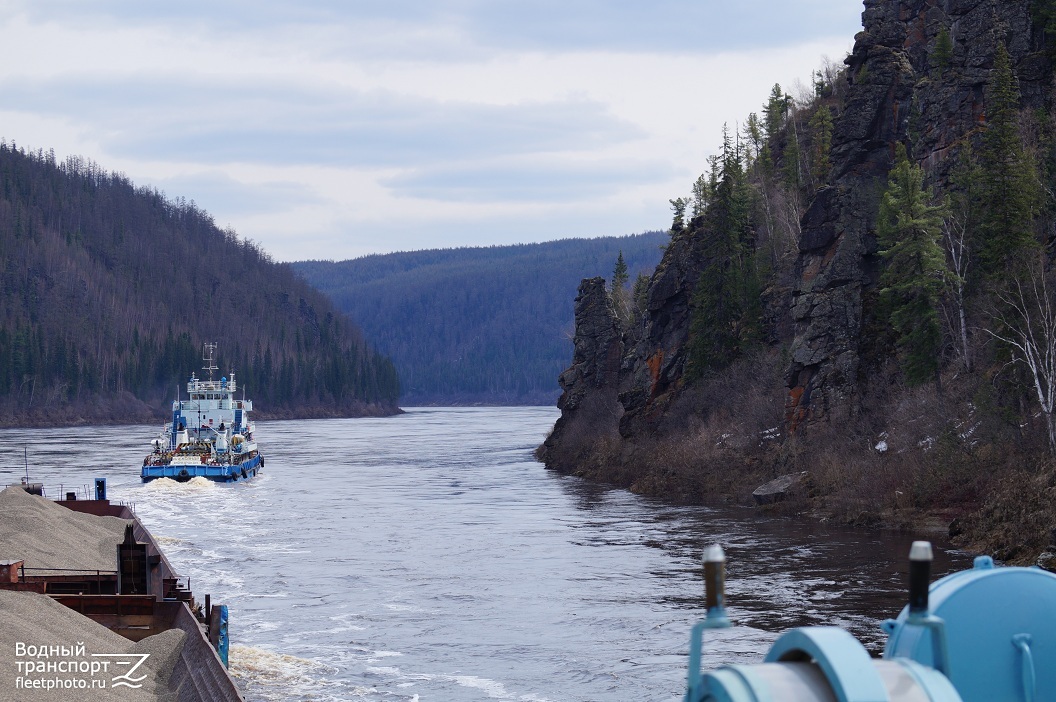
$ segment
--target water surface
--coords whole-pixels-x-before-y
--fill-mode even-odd
[[[199,597],[230,606],[234,669],[250,700],[535,701],[678,700],[683,693],[689,628],[704,614],[699,558],[706,543],[721,542],[729,560],[728,600],[736,627],[709,635],[704,666],[759,660],[779,631],[804,624],[841,624],[875,649],[883,645],[877,623],[902,608],[906,556],[912,536],[831,528],[815,522],[766,518],[751,509],[671,506],[547,471],[530,456],[558,416],[552,408],[415,409],[393,418],[259,422],[257,436],[267,461],[262,476],[238,485],[139,483],[138,468],[158,427],[140,426],[0,431],[0,482],[15,482],[23,472],[23,446],[28,446],[31,474],[53,494],[90,487],[95,477],[108,477],[111,499],[129,501]],[[967,556],[939,549],[937,571],[967,566]]]

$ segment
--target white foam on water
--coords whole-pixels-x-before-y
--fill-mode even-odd
[[[217,486],[215,482],[200,476],[196,476],[188,481],[181,482],[165,477],[152,480],[143,485],[143,489],[148,491],[165,492],[171,492],[175,491],[184,492],[196,492],[206,490],[213,490]]]
[[[155,540],[159,545],[170,546],[176,546],[188,543],[187,541],[176,537],[162,536],[154,535]]]
[[[422,612],[421,608],[413,605],[394,603],[383,603],[383,607],[396,612]]]
[[[235,644],[230,647],[230,657],[231,669],[234,674],[241,676],[255,675],[295,677],[316,672],[334,673],[337,669],[319,661],[276,652],[261,648]]]
[[[374,674],[391,676],[406,681],[419,681],[424,682],[437,681],[452,682],[460,686],[481,691],[489,698],[503,700],[513,700],[518,699],[508,692],[503,683],[486,678],[470,675],[405,674],[400,668],[391,666],[367,666],[366,671]],[[410,683],[402,682],[397,687],[406,687]],[[393,653],[380,651],[375,654]]]
[[[250,699],[273,700],[289,700],[291,691],[305,696],[304,699],[321,700],[343,700],[351,697],[362,698],[377,692],[372,688],[340,684],[341,690],[337,695],[327,689],[334,687],[333,675],[339,670],[320,661],[276,652],[261,648],[239,645],[235,644],[230,649],[230,671],[250,693]]]
[[[502,683],[489,679],[476,676],[460,675],[456,676],[445,676],[446,678],[464,687],[482,690],[489,697],[495,699],[514,699],[506,690]]]
[[[269,621],[250,622],[247,618],[246,624],[252,623],[256,629],[263,631],[272,631],[280,628],[281,622]],[[291,638],[291,640],[296,640],[295,638]]]

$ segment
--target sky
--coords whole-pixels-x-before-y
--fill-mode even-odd
[[[618,235],[668,228],[671,218],[669,199],[685,195],[720,144],[723,124],[734,128],[762,106],[775,82],[795,96],[825,62],[841,64],[861,26],[861,2],[848,0],[183,0],[0,0],[0,138],[28,149],[54,149],[58,160],[74,154],[197,205],[280,261],[352,258],[373,253]]]

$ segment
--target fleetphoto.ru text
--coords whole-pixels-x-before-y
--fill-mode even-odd
[[[81,641],[70,645],[35,645],[15,642],[16,689],[51,691],[56,690],[82,690],[124,687],[136,689],[141,687],[147,675],[141,668],[150,654],[104,653],[88,652]]]

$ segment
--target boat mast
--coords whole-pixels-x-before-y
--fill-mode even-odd
[[[209,382],[213,381],[213,372],[219,369],[215,364],[215,360],[214,355],[217,345],[215,342],[207,342],[203,344],[203,360],[207,364],[202,368],[209,373]]]

